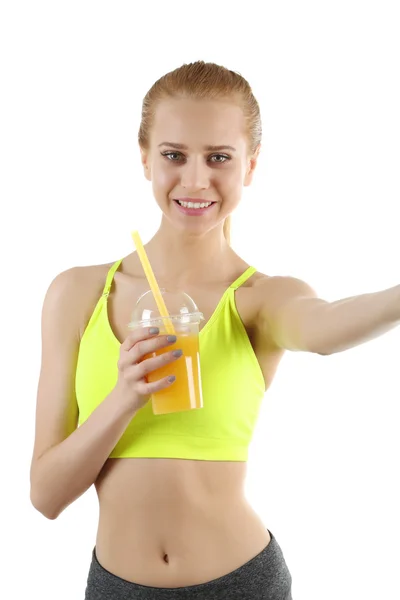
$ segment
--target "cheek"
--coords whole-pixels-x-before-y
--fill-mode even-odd
[[[225,192],[235,197],[240,194],[243,186],[242,175],[241,170],[233,170],[228,173],[224,173],[224,177],[221,180],[221,186],[225,191]]]
[[[224,180],[219,188],[221,196],[225,197],[224,198],[226,207],[232,210],[239,204],[242,196],[243,188],[243,184],[242,177],[240,172],[235,171],[234,173],[230,173],[228,177],[224,178]]]
[[[176,175],[169,169],[165,168],[157,168],[153,173],[153,185],[154,189],[160,189],[158,190],[168,189],[173,183],[176,179]]]

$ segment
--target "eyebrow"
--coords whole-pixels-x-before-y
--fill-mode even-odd
[[[227,145],[217,145],[219,146],[208,145],[203,148],[207,151],[212,151],[229,150],[235,152],[237,151],[234,147]],[[186,145],[177,143],[167,142],[162,142],[158,147],[166,146],[174,148],[180,150],[187,150],[188,148]]]

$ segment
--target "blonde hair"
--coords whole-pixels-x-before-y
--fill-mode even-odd
[[[231,242],[231,216],[229,215],[227,216],[224,222],[223,229],[224,236],[228,244],[232,243]]]
[[[242,108],[246,122],[250,154],[253,154],[261,142],[262,130],[260,111],[259,105],[253,94],[249,83],[238,73],[216,64],[202,61],[186,64],[164,75],[154,83],[144,98],[142,106],[141,122],[138,135],[138,141],[141,148],[145,150],[149,148],[150,133],[158,103],[162,100],[168,98],[184,98],[210,100],[214,99],[229,98],[238,103]],[[225,220],[223,228],[226,240],[230,243],[230,229],[231,219],[229,215]]]

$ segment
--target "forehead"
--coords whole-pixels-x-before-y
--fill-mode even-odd
[[[229,144],[237,147],[240,142],[246,144],[246,124],[242,109],[236,104],[228,100],[196,100],[195,99],[167,99],[160,102],[156,109],[151,134],[152,141],[156,144],[165,141],[188,144],[211,145]]]

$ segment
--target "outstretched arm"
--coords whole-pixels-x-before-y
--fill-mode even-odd
[[[288,277],[272,277],[263,284],[265,295],[260,313],[260,322],[262,330],[270,336],[278,347],[294,351],[307,351],[323,355],[327,355],[346,350],[375,338],[392,329],[400,323],[400,285],[381,291],[359,295],[331,302],[319,298],[314,290],[307,284],[299,279]]]

